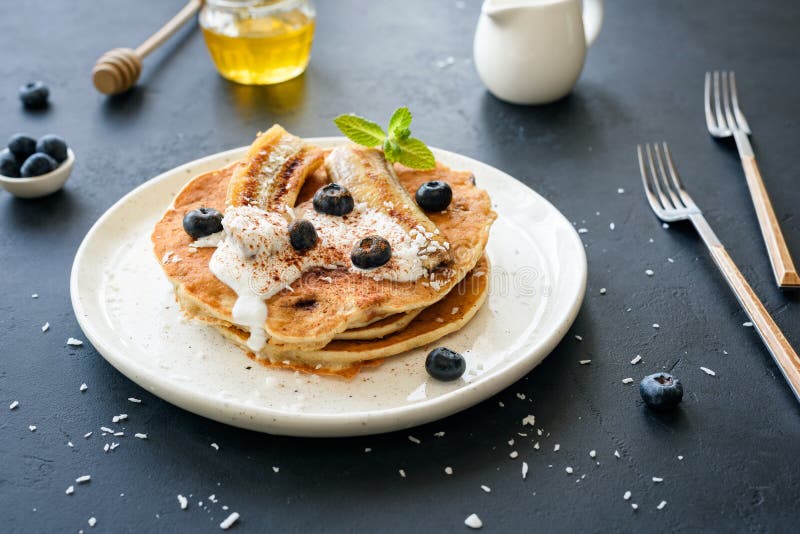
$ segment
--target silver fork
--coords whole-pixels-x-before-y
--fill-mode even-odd
[[[764,184],[748,136],[752,133],[739,104],[734,72],[715,71],[705,75],[705,115],[708,132],[716,138],[734,137],[748,186],[776,280],[779,287],[800,287],[800,278],[794,265]]]
[[[662,221],[671,222],[685,220],[690,220],[708,248],[715,262],[742,306],[748,315],[790,386],[796,397],[800,402],[800,359],[766,309],[739,270],[707,222],[700,209],[690,197],[679,176],[667,144],[663,143],[661,148],[658,144],[637,146],[638,159],[646,196],[652,209]]]

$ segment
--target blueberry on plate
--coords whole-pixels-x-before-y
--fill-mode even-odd
[[[16,178],[21,176],[19,163],[15,157],[14,154],[9,151],[3,151],[0,155],[0,175],[11,178]]]
[[[332,183],[322,187],[314,193],[313,202],[314,209],[318,212],[331,215],[342,216],[351,212],[354,207],[354,201],[350,192],[345,188],[338,184]]]
[[[42,81],[36,81],[25,84],[19,88],[19,96],[23,104],[23,106],[29,109],[40,109],[46,107],[48,103],[49,93],[49,89]]]
[[[60,163],[66,160],[68,155],[68,148],[64,139],[54,134],[48,134],[42,137],[35,143],[35,151],[47,154]]]
[[[445,381],[452,381],[457,379],[463,375],[466,369],[466,361],[462,355],[445,347],[437,347],[428,354],[425,365],[429,375],[438,380]]]
[[[290,242],[294,249],[301,252],[312,248],[317,243],[318,239],[317,233],[312,223],[305,219],[298,219],[291,223],[288,227]]]
[[[30,156],[37,151],[36,148],[36,140],[26,134],[16,133],[8,140],[8,149],[16,158],[18,162],[23,162]]]
[[[652,409],[663,411],[672,409],[681,402],[683,395],[683,387],[680,380],[667,373],[662,372],[649,375],[642,380],[639,388],[641,396],[645,403]]]
[[[58,167],[58,163],[51,157],[46,154],[36,153],[27,158],[21,166],[21,177],[37,177],[51,172]]]
[[[452,188],[445,182],[436,180],[423,183],[416,192],[415,197],[417,204],[424,210],[429,212],[442,211],[448,207],[452,199]]]
[[[201,207],[187,212],[183,219],[183,228],[192,238],[197,239],[216,233],[222,230],[222,214],[213,208]]]
[[[392,252],[390,243],[385,239],[379,236],[373,235],[359,240],[352,249],[351,254],[351,261],[354,266],[361,269],[371,269],[379,267],[385,264],[390,260]]]

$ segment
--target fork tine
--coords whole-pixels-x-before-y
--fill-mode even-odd
[[[719,72],[714,70],[713,78],[714,92],[715,110],[717,121],[719,128],[724,129],[728,129],[728,126],[722,113],[722,107],[720,97],[720,93]]]
[[[707,129],[712,133],[718,129],[712,110],[711,95],[711,73],[707,71],[705,75],[704,98],[705,117],[706,119]]]
[[[658,176],[659,181],[662,185],[662,190],[665,191],[675,208],[682,209],[680,208],[685,208],[681,198],[676,194],[674,186],[671,183],[665,168],[659,145],[655,142],[654,146],[654,150],[659,171]]]
[[[663,208],[653,188],[652,182],[648,175],[648,172],[644,157],[644,153],[641,145],[637,145],[637,152],[640,171],[647,199],[651,207],[658,217],[663,218]],[[647,149],[649,153],[649,144],[647,144]]]
[[[730,90],[728,80],[728,71],[722,71],[721,76],[722,94],[724,110],[729,129],[733,129],[738,128],[738,125],[732,111],[730,99]]]
[[[666,142],[662,142],[664,153],[666,158],[670,176],[674,189],[677,191],[686,207],[693,207],[696,206],[686,190],[678,173],[672,157],[671,152]]]
[[[665,210],[670,210],[675,209],[676,206],[670,201],[669,196],[664,193],[659,175],[655,165],[651,148],[651,146],[648,142],[645,146],[649,166],[651,181],[653,188],[660,203]]]
[[[750,134],[750,129],[745,117],[738,104],[738,94],[735,79],[735,74],[732,70],[729,74],[729,80],[733,107],[733,111],[740,126],[746,133]]]

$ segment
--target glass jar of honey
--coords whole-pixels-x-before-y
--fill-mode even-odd
[[[207,0],[200,14],[199,20],[210,55],[217,69],[222,76],[235,82],[250,85],[276,84],[296,77],[303,73],[309,61],[315,25],[315,9],[310,0]]]

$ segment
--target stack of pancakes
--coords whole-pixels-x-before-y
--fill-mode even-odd
[[[472,173],[452,170],[439,163],[433,170],[419,171],[387,163],[379,150],[350,145],[339,150],[347,160],[346,174],[336,170],[331,153],[308,144],[276,125],[257,138],[243,159],[224,168],[196,176],[182,189],[151,234],[155,255],[173,285],[177,301],[187,316],[211,325],[224,336],[264,363],[326,374],[353,375],[361,366],[432,342],[461,328],[473,317],[483,303],[488,292],[489,264],[483,253],[495,216],[487,193],[476,186]],[[264,326],[268,342],[255,353],[248,346],[249,328],[234,319],[232,311],[238,295],[213,274],[208,266],[216,248],[200,246],[183,230],[182,219],[187,212],[204,206],[223,212],[233,206],[255,206],[268,212],[280,212],[290,221],[294,210],[307,209],[316,190],[331,182],[331,176],[350,190],[356,203],[366,203],[368,209],[381,211],[413,235],[419,231],[447,245],[425,259],[426,274],[415,280],[402,282],[372,276],[343,265],[309,269],[286,288],[265,299],[268,314]],[[444,211],[423,213],[412,198],[421,184],[434,180],[448,182],[454,198]],[[315,246],[326,247],[322,240]]]

